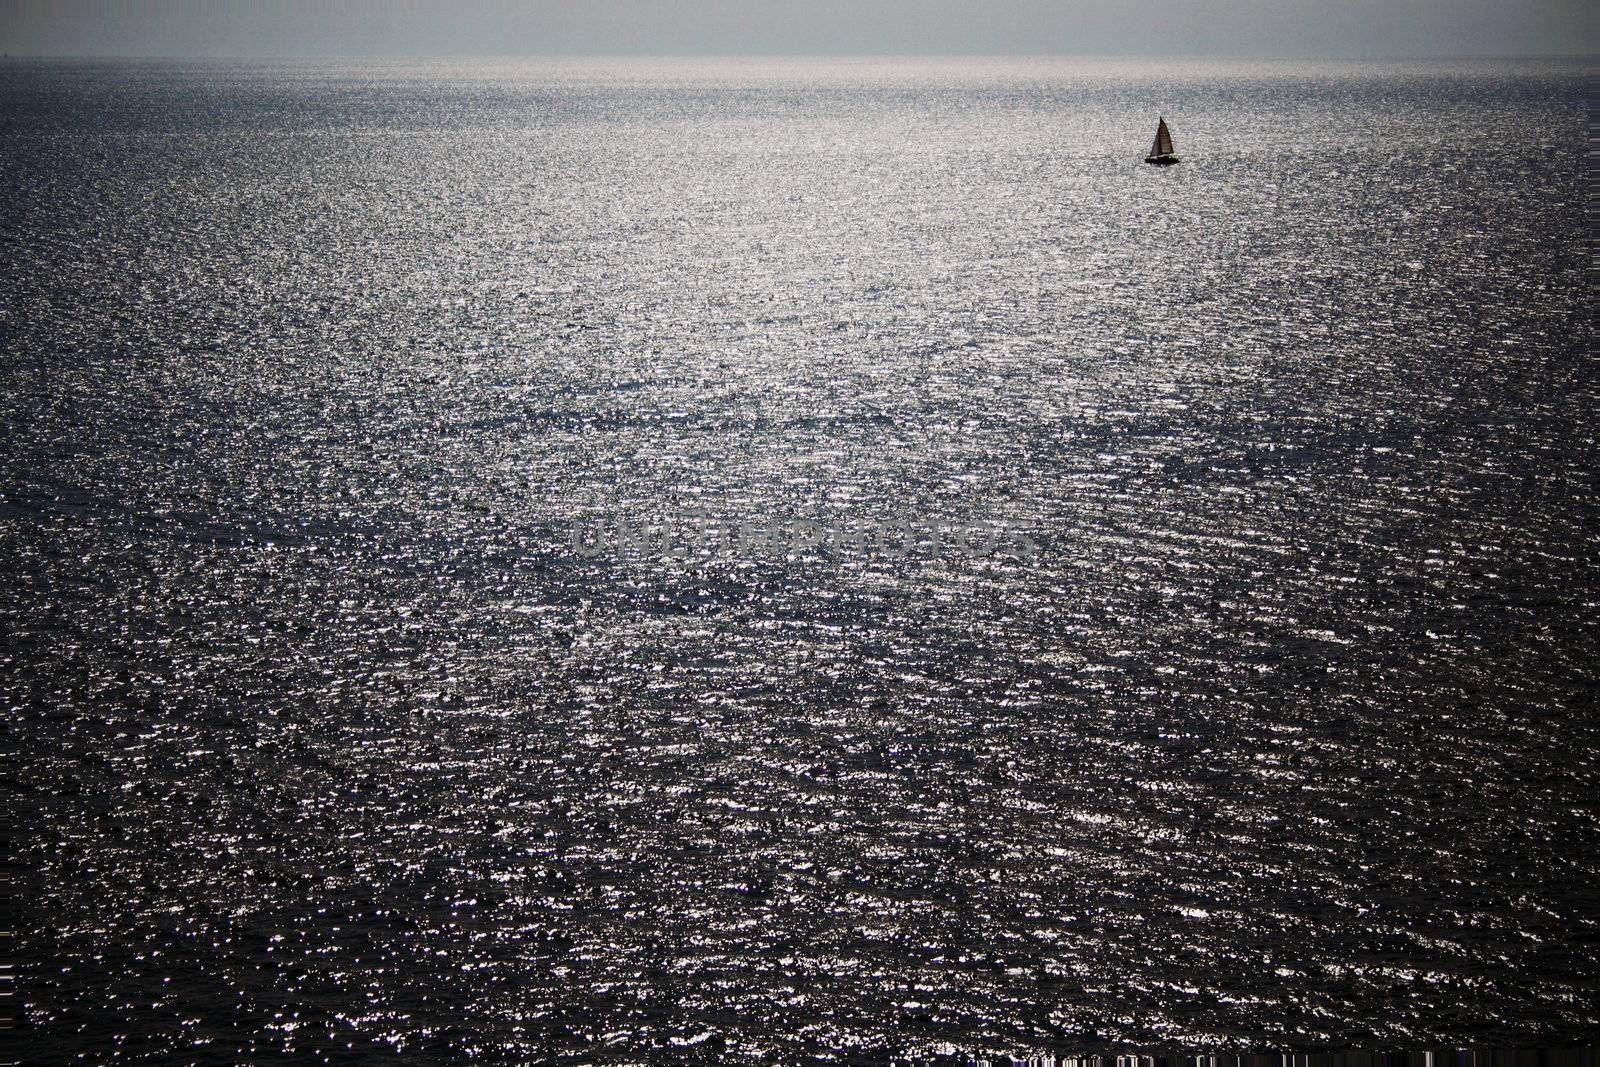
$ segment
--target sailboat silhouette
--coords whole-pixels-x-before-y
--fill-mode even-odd
[[[1158,125],[1154,142],[1150,153],[1143,161],[1148,164],[1163,165],[1175,164],[1181,161],[1174,153],[1174,147],[1170,132],[1163,117],[1158,120]]]

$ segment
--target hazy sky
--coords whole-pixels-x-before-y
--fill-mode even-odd
[[[1428,56],[1594,54],[1596,0],[524,0],[0,0],[0,42],[12,55],[241,56],[339,56],[613,54],[1058,54],[1265,56]]]

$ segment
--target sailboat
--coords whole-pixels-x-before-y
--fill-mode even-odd
[[[1179,158],[1174,154],[1173,140],[1163,117],[1158,120],[1158,125],[1154,142],[1150,153],[1143,161],[1148,164],[1161,165],[1168,165],[1180,162]]]

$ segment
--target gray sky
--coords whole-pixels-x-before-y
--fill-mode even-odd
[[[1596,0],[525,0],[0,0],[0,48],[13,55],[250,57],[595,54],[1046,54],[1387,57],[1594,54]]]

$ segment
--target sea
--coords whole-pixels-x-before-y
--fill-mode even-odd
[[[847,58],[176,62],[10,60],[0,63],[0,672],[7,741],[15,1057],[29,1063],[872,1063],[1303,1054],[1336,1050],[1541,1049],[1600,1045],[1600,555],[1589,63]],[[1182,164],[1142,165],[1163,116]]]

